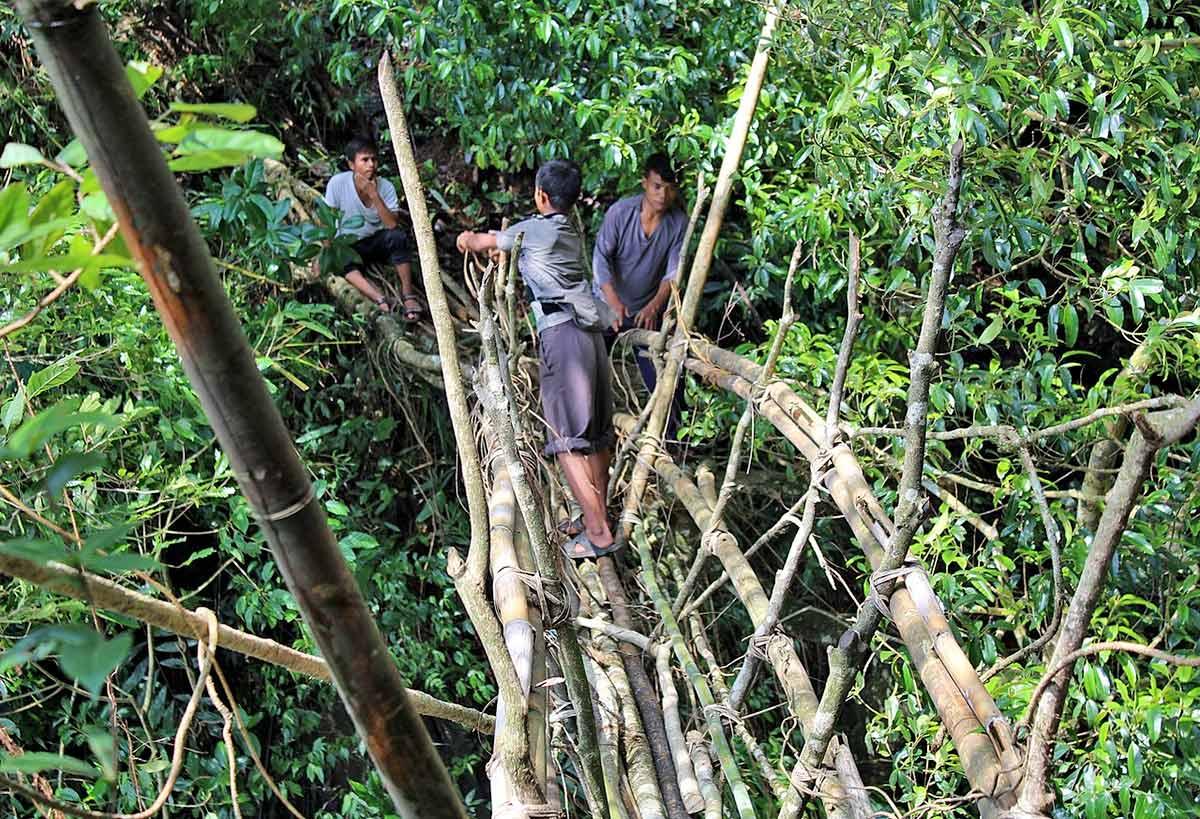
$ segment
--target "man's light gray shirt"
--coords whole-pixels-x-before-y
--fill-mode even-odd
[[[619,201],[608,209],[596,241],[593,256],[594,292],[600,296],[602,286],[611,282],[628,313],[635,314],[650,302],[662,281],[675,279],[677,274],[687,220],[683,211],[677,208],[664,213],[651,236],[646,236],[641,225],[641,211],[643,196],[639,194]]]
[[[350,235],[359,238],[367,237],[383,229],[381,217],[374,207],[363,204],[355,187],[353,171],[344,171],[333,176],[329,181],[325,195],[325,202],[331,207],[339,210],[343,214],[337,230],[338,235]],[[395,213],[399,207],[397,192],[393,184],[385,179],[377,176],[376,181],[379,194],[387,209]],[[359,227],[346,227],[346,223],[354,216],[361,216],[363,221]]]
[[[523,280],[532,293],[534,301],[532,307],[536,318],[538,332],[574,319],[579,328],[587,330],[601,329],[612,323],[611,311],[603,310],[591,293],[584,264],[581,237],[565,215],[557,213],[523,220],[496,234],[497,246],[502,252],[512,251],[517,234],[524,234],[517,264]],[[559,304],[564,308],[556,312],[545,312],[541,303]]]

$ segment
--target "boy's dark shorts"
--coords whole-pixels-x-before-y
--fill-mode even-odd
[[[395,265],[412,262],[412,244],[408,235],[401,227],[382,230],[357,240],[353,246],[363,261],[347,263],[343,271],[343,275],[356,270],[362,271],[365,266],[388,263]]]
[[[540,332],[540,385],[543,414],[548,428],[544,452],[548,457],[564,452],[592,453],[608,449],[613,444],[613,397],[610,365],[602,333],[581,330],[572,320]]]

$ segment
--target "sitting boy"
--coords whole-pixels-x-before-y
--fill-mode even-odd
[[[342,213],[337,234],[355,236],[354,248],[362,259],[345,266],[343,276],[384,312],[391,312],[392,306],[384,296],[363,274],[364,266],[380,263],[391,263],[400,278],[405,320],[412,321],[419,319],[423,311],[422,302],[413,284],[411,265],[411,244],[408,236],[399,224],[397,191],[392,183],[377,176],[377,149],[373,141],[356,136],[346,144],[345,155],[349,169],[330,178],[324,198],[327,204]],[[361,217],[361,224],[355,228],[346,224],[353,217]]]
[[[549,429],[544,454],[555,456],[582,511],[582,530],[563,548],[567,556],[578,559],[602,556],[616,549],[606,512],[608,472],[613,440],[613,400],[610,368],[602,332],[615,323],[615,316],[592,295],[582,255],[582,239],[566,214],[579,196],[581,181],[579,168],[570,161],[552,160],[541,166],[536,174],[534,200],[539,214],[497,233],[462,232],[456,240],[460,252],[510,251],[518,234],[524,234],[518,261],[519,270],[529,291],[540,344],[540,389],[543,414]]]

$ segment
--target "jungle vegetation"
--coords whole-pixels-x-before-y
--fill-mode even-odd
[[[441,0],[78,2],[24,0],[0,8],[0,576],[0,806],[6,816],[441,816],[770,817],[779,816],[1190,817],[1200,812],[1200,445],[1193,431],[1200,412],[1200,12],[1184,0],[788,0]],[[607,205],[637,188],[641,158],[661,148],[678,163],[695,229],[669,332],[656,339],[664,381],[685,380],[684,447],[660,445],[670,386],[647,396],[618,344],[622,439],[612,494],[629,545],[613,557],[567,566],[555,558],[562,485],[539,455],[535,346],[508,266],[455,253],[453,235],[528,214],[534,167],[567,156],[584,169],[583,227],[593,234]],[[413,327],[379,314],[334,272],[345,252],[318,197],[347,137],[379,136],[387,175],[403,185],[433,319]]]

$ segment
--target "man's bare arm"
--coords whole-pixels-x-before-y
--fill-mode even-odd
[[[469,231],[464,231],[457,236],[456,245],[461,253],[474,252],[479,253],[497,249],[497,239],[495,233],[481,233]]]

